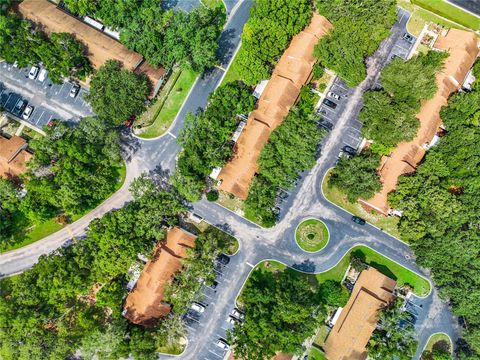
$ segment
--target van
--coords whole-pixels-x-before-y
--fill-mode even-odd
[[[38,77],[38,81],[43,82],[44,82],[48,74],[48,71],[47,70],[42,68],[39,73]]]

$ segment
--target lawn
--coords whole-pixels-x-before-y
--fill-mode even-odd
[[[223,1],[221,0],[201,0],[202,4],[207,7],[211,9],[214,9],[221,6],[223,7]]]
[[[28,226],[28,220],[20,216],[20,213],[17,213],[14,222],[17,228],[21,228],[22,230],[14,236],[14,243],[1,248],[0,253],[17,249],[35,242],[60,230],[67,226],[57,223],[53,218],[42,223],[35,225],[29,227],[25,234],[25,230]],[[122,166],[117,168],[119,181],[118,181],[112,194],[118,190],[124,183],[126,175],[126,168],[125,163]],[[71,224],[93,209],[84,212],[84,213],[72,215],[69,220]]]
[[[436,333],[430,337],[422,353],[421,360],[433,360],[431,353],[432,349],[442,350],[446,352],[452,352],[452,345],[450,337],[444,333]]]
[[[477,17],[457,7],[450,4],[445,1],[435,0],[412,0],[412,3],[432,12],[440,16],[459,24],[476,31],[480,30],[480,18]]]
[[[327,360],[327,359],[323,353],[318,349],[314,347],[313,346],[310,350],[308,357],[309,360]]]
[[[158,95],[155,103],[138,119],[137,124],[147,126],[139,131],[138,136],[146,139],[158,137],[167,131],[175,119],[181,107],[196,79],[198,74],[192,70],[181,70],[177,68],[173,71],[168,80]]]
[[[382,230],[395,237],[400,238],[400,234],[398,228],[399,218],[395,216],[391,216],[387,217],[376,213],[367,211],[358,203],[350,203],[347,199],[346,195],[335,187],[329,187],[328,185],[329,173],[327,173],[322,184],[322,189],[325,196],[329,201],[351,213],[359,217],[363,218],[371,224],[376,226]]]
[[[307,219],[299,224],[296,230],[295,239],[300,248],[305,251],[310,252],[315,252],[319,251],[324,248],[327,244],[329,239],[329,235],[328,230],[326,226],[322,221],[315,219]]]
[[[348,267],[350,260],[350,254],[353,253],[367,264],[375,268],[385,275],[397,281],[398,286],[409,284],[412,288],[415,294],[419,296],[424,296],[428,294],[430,290],[430,283],[424,278],[418,275],[406,268],[387,258],[375,251],[365,246],[360,245],[353,248],[345,255],[335,267],[325,272],[317,274],[316,277],[320,284],[328,280],[341,281]]]
[[[240,199],[229,193],[221,190],[219,190],[219,197],[217,201],[219,204],[232,211],[241,216],[244,216],[243,205],[244,207],[244,202]]]

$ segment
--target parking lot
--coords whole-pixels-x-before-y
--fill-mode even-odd
[[[406,24],[409,18],[410,14],[404,9],[398,8],[397,10],[398,22],[404,29],[402,36],[397,38],[393,49],[390,55],[390,60],[396,56],[406,60],[408,56],[416,41],[416,37],[408,33],[406,28]],[[403,36],[404,33],[409,35],[407,42]]]
[[[28,75],[30,68],[21,69],[3,61],[0,65],[0,105],[8,112],[18,118],[22,118],[22,114],[15,110],[15,106],[22,100],[24,100],[34,107],[33,111],[27,121],[31,124],[40,129],[53,119],[77,121],[82,117],[93,115],[90,105],[84,101],[83,96],[88,91],[82,87],[74,98],[70,96],[70,91],[73,87],[73,83],[67,82],[57,85],[52,83],[48,76],[43,81],[38,77],[35,79],[30,79]]]
[[[230,281],[234,281],[235,269],[238,260],[233,257],[223,257],[228,259],[228,264],[218,262],[215,268],[216,278],[215,283],[212,287],[207,286],[203,286],[201,294],[195,303],[199,305],[202,310],[198,311],[191,309],[184,316],[185,325],[188,331],[188,336],[190,340],[202,337],[204,330],[210,326],[204,320],[214,318],[213,313],[217,313],[221,309],[225,309],[222,302],[226,299],[221,297],[221,293]],[[203,348],[197,359],[206,360],[218,360],[223,359],[227,352],[216,344],[220,340],[226,340],[227,334],[227,330],[231,329],[235,326],[227,320],[231,318],[230,314],[235,307],[234,303],[227,304],[226,308],[220,317],[220,326],[215,327],[215,333],[213,337],[208,340],[212,342]]]

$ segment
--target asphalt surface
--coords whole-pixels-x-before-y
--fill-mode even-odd
[[[16,104],[22,99],[27,101],[29,105],[33,105],[34,109],[27,122],[41,130],[50,120],[55,119],[66,121],[77,121],[82,117],[93,115],[90,105],[82,97],[87,91],[82,87],[74,99],[68,95],[73,85],[70,81],[59,85],[53,84],[48,77],[42,82],[38,78],[34,80],[27,78],[30,68],[20,69],[4,61],[0,63],[0,105],[10,114],[21,118],[21,114],[15,113],[14,109]]]
[[[360,226],[353,223],[350,214],[327,201],[321,191],[321,183],[325,174],[334,164],[344,143],[355,145],[350,135],[354,129],[358,129],[357,117],[362,105],[362,96],[365,91],[376,86],[381,68],[389,61],[399,40],[403,35],[408,17],[402,11],[399,21],[393,27],[391,36],[381,44],[380,48],[367,62],[367,78],[355,89],[341,89],[342,82],[335,80],[335,90],[349,96],[339,102],[332,129],[322,144],[322,151],[315,167],[304,175],[283,206],[280,219],[275,228],[265,229],[260,227],[218,205],[204,200],[194,204],[194,211],[211,223],[234,235],[240,241],[240,249],[222,272],[216,292],[205,288],[205,297],[198,300],[205,303],[207,309],[199,316],[192,314],[192,319],[188,320],[189,344],[181,359],[221,359],[224,355],[215,344],[219,338],[224,338],[229,325],[226,321],[241,287],[255,264],[266,259],[275,259],[304,272],[322,272],[334,266],[350,248],[356,245],[366,245],[406,267],[428,277],[426,272],[416,266],[412,252],[406,244],[370,225]],[[127,179],[123,187],[96,209],[65,229],[26,247],[0,255],[0,274],[9,275],[22,271],[32,266],[41,254],[46,254],[69,242],[72,236],[81,237],[92,219],[121,206],[131,198],[127,185],[144,171],[156,169],[168,175],[175,165],[175,159],[180,149],[175,139],[181,129],[186,112],[205,106],[208,95],[219,83],[224,70],[215,68],[195,84],[170,132],[157,139],[148,141],[131,138],[124,150],[127,154]],[[419,310],[416,325],[419,341],[419,349],[422,349],[431,334],[442,330],[456,340],[456,321],[445,304],[439,300],[434,289],[426,298],[412,298]],[[330,241],[324,249],[314,254],[302,252],[294,241],[294,229],[305,217],[316,217],[325,222],[330,232]],[[232,13],[225,30],[232,33],[226,53],[232,53],[238,44],[238,37],[248,16],[251,1],[247,0],[239,4]],[[225,64],[231,61],[226,55]]]
[[[466,10],[475,14],[480,17],[480,0],[447,0],[447,2],[451,3]]]

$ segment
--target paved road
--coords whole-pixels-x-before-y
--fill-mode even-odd
[[[351,222],[350,215],[327,201],[321,193],[321,182],[326,171],[333,165],[344,142],[346,130],[359,125],[355,121],[362,106],[362,94],[377,83],[380,70],[389,60],[397,42],[405,30],[406,16],[400,16],[401,21],[395,24],[391,35],[368,62],[367,78],[356,89],[346,89],[349,100],[339,107],[334,127],[323,143],[321,155],[316,165],[309,173],[304,175],[298,187],[293,191],[277,225],[270,229],[264,229],[215,204],[203,201],[194,204],[194,209],[209,222],[222,227],[234,235],[240,241],[241,247],[225,270],[216,292],[208,291],[208,310],[199,320],[189,324],[189,345],[182,359],[220,359],[222,354],[215,348],[214,342],[225,335],[227,317],[234,305],[236,297],[252,266],[265,259],[274,259],[301,270],[309,272],[321,272],[333,267],[351,247],[360,244],[367,245],[412,270],[428,275],[416,266],[408,246],[370,225],[358,226]],[[197,81],[176,122],[169,133],[158,139],[151,141],[132,139],[124,149],[127,154],[127,181],[122,189],[91,213],[70,226],[70,231],[77,236],[82,236],[90,220],[120,206],[131,198],[127,188],[130,181],[144,171],[160,168],[167,173],[173,169],[179,148],[175,140],[182,126],[185,113],[205,106],[208,94],[218,85],[223,71],[217,68]],[[0,273],[7,275],[25,270],[36,262],[39,255],[51,252],[71,239],[69,230],[63,230],[36,243],[21,249],[0,255]],[[432,332],[443,331],[455,338],[455,321],[446,305],[439,300],[434,290],[427,298],[412,300],[423,306],[416,325],[418,330],[421,349]],[[315,254],[308,254],[301,251],[294,242],[294,228],[304,217],[318,217],[326,223],[330,230],[331,238],[325,249]],[[225,31],[232,34],[226,53],[231,53],[238,43],[238,37],[248,16],[250,1],[245,0],[231,16]],[[225,64],[231,59],[226,55]]]
[[[472,13],[479,17],[480,17],[480,0],[447,0],[447,1]],[[480,30],[478,29],[473,29],[476,30]]]
[[[59,85],[53,84],[48,77],[43,81],[28,79],[28,73],[30,68],[20,69],[3,61],[0,64],[0,105],[4,107],[8,112],[12,112],[17,102],[21,99],[27,100],[29,104],[36,107],[27,122],[40,129],[52,119],[58,119],[66,121],[77,121],[82,117],[93,115],[90,105],[82,99],[87,90],[82,88],[74,99],[68,95],[73,85],[69,81]]]

